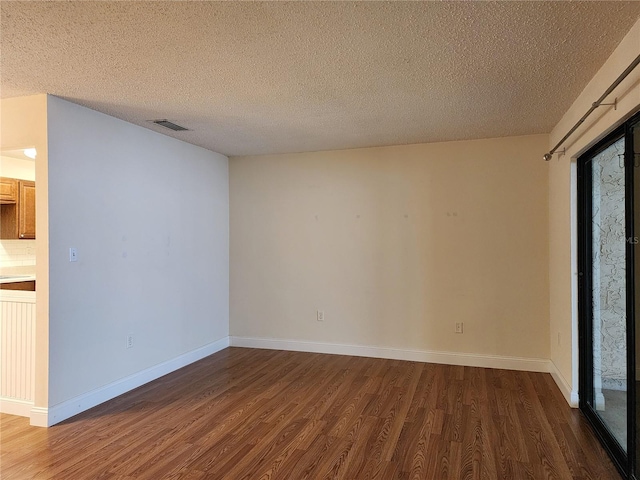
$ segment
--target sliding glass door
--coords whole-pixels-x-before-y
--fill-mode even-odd
[[[640,232],[640,181],[640,126],[637,115],[578,159],[579,259],[580,393],[580,407],[590,421],[603,444],[623,475],[633,479],[639,459],[636,444],[636,419],[640,414],[635,411],[635,358],[640,358],[636,353],[634,314],[640,304],[640,290],[636,292],[635,272],[640,272],[640,250],[640,240],[633,232]]]

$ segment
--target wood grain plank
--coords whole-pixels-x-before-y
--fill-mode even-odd
[[[532,373],[321,354],[228,348],[46,430],[29,426],[27,419],[0,414],[0,478],[9,480],[71,478],[81,480],[184,479],[335,480],[512,479],[616,479],[620,478],[580,412],[569,408],[549,374]]]

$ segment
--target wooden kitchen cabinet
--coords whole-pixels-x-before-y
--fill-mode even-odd
[[[35,199],[35,182],[23,180],[16,180],[18,188],[17,191],[17,201],[13,204],[0,204],[0,239],[35,239],[36,228]]]
[[[35,239],[36,229],[36,219],[35,186],[35,182],[31,181],[19,181],[19,198],[18,205],[19,209],[18,220],[18,238],[23,239]]]
[[[4,177],[0,177],[0,204],[13,204],[17,203],[18,195],[18,180],[11,178]]]

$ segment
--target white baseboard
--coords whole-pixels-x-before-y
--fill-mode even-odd
[[[89,392],[48,408],[48,417],[44,426],[51,426],[111,399],[174,371],[228,347],[229,343],[229,337],[225,337],[219,340],[165,362],[136,373]]]
[[[30,414],[30,425],[40,427],[49,427],[48,420],[48,409],[40,407],[32,407]]]
[[[31,401],[20,400],[6,397],[0,397],[0,413],[2,413],[26,417],[30,416],[31,409],[33,408],[33,402]]]
[[[539,372],[550,373],[550,361],[546,359],[514,357],[480,354],[400,349],[387,347],[326,343],[280,339],[230,336],[230,346],[309,352],[381,358],[443,364]]]
[[[550,367],[550,372],[554,380],[564,397],[568,404],[573,408],[578,408],[579,404],[579,400],[578,391],[573,389],[572,388],[561,373],[553,361],[549,361]]]

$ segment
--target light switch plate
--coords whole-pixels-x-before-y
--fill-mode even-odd
[[[69,250],[69,261],[72,262],[77,262],[78,258],[78,256],[77,249],[74,247],[70,247]]]

